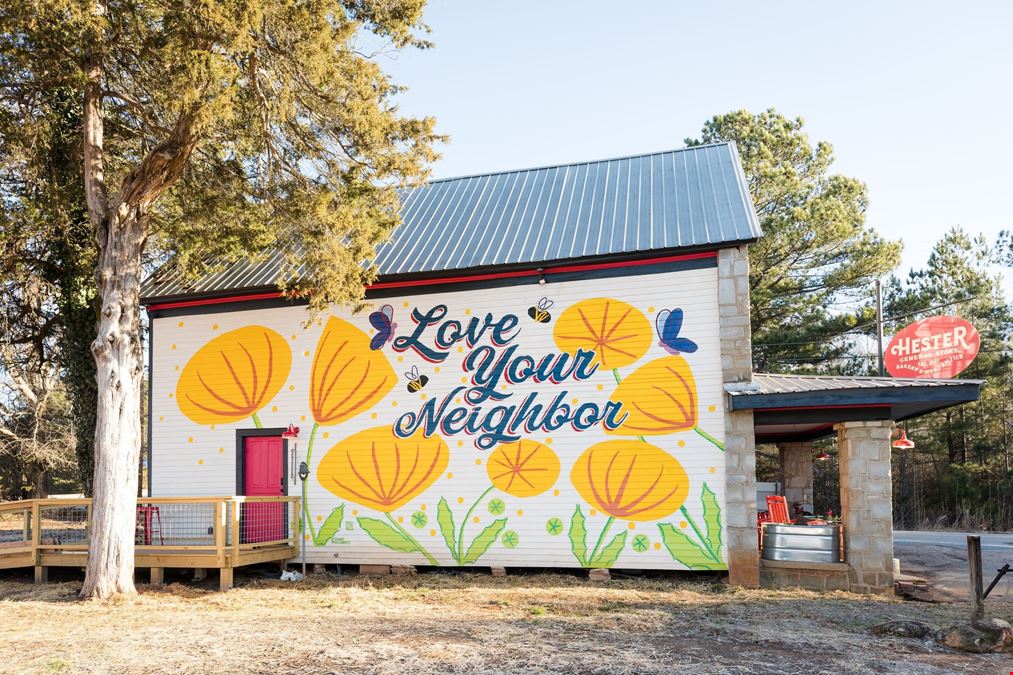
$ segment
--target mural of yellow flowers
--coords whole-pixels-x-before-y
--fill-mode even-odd
[[[521,440],[514,443],[502,444],[491,453],[486,463],[488,475],[494,487],[508,494],[519,497],[532,497],[542,493],[554,486],[560,471],[560,462],[558,456],[546,445],[530,440]]]
[[[392,390],[398,379],[382,351],[370,350],[370,336],[347,321],[331,317],[326,324],[316,347],[310,374],[309,404],[314,421],[307,446],[306,464],[311,466],[314,443],[319,427],[333,425],[349,420],[371,408]],[[310,513],[306,485],[303,481],[302,496],[305,518],[312,541],[318,546],[323,545],[336,533],[343,516],[343,506],[333,509],[319,531],[315,530]]]
[[[380,426],[364,430],[336,443],[322,459],[317,470],[317,479],[323,487],[340,497],[382,512],[389,522],[373,518],[358,517],[359,525],[369,536],[382,545],[397,551],[422,553],[433,566],[438,562],[390,514],[423,492],[435,482],[447,467],[449,459],[449,450],[444,440],[436,435],[426,438],[421,431],[408,438],[397,438],[389,426]]]
[[[369,346],[370,338],[352,324],[332,316],[328,321],[320,338],[314,356],[310,380],[310,409],[317,425],[334,425],[347,420],[370,408],[390,391],[398,379],[383,352],[371,350]]]
[[[289,375],[292,362],[291,350],[283,337],[274,330],[261,326],[247,326],[223,334],[213,339],[200,348],[186,364],[177,383],[176,398],[180,411],[194,423],[206,425],[228,423],[251,417],[258,428],[262,426],[256,414],[278,393]]]
[[[698,408],[697,389],[693,373],[686,359],[681,356],[666,356],[648,362],[623,379],[617,386],[611,398],[622,402],[628,415],[620,428],[605,432],[613,434],[646,436],[669,434],[693,429],[697,423]]]
[[[641,311],[624,302],[609,298],[593,298],[578,302],[566,309],[557,319],[553,333],[554,339],[560,350],[572,353],[579,349],[594,351],[596,355],[595,362],[608,370],[628,366],[644,356],[651,344],[653,333],[650,323]]]

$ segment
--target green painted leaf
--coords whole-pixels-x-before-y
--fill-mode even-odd
[[[624,531],[612,538],[608,545],[603,548],[589,566],[593,568],[609,568],[614,564],[624,548],[626,539],[628,533]]]
[[[578,504],[572,517],[568,534],[571,544],[571,549],[574,555],[581,566],[587,566],[586,558],[587,554],[586,531],[585,518],[581,511],[580,507]]]
[[[721,507],[714,492],[704,483],[702,490],[703,517],[706,525],[706,535],[707,543],[714,555],[720,563],[722,540]]]
[[[650,541],[646,535],[642,534],[638,534],[634,536],[631,544],[634,551],[639,552],[645,552],[649,549]]]
[[[331,512],[323,522],[314,539],[314,544],[318,546],[323,546],[334,537],[341,528],[344,511],[344,505],[342,505],[330,511]]]
[[[713,570],[726,569],[726,565],[715,563],[708,555],[702,546],[691,540],[687,535],[670,524],[663,523],[658,525],[663,543],[674,559],[691,569],[702,570]]]
[[[494,521],[483,529],[475,538],[468,548],[461,561],[462,564],[471,564],[477,561],[489,548],[497,539],[507,523],[507,518],[502,518]]]
[[[441,498],[438,504],[437,511],[437,520],[441,534],[449,551],[456,562],[460,563],[460,555],[456,548],[456,538],[453,514],[445,498]]]
[[[389,524],[376,518],[358,517],[359,526],[375,541],[385,547],[398,552],[414,552],[418,550],[415,543],[406,538],[396,529]]]

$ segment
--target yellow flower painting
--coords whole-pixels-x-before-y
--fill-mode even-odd
[[[288,378],[292,362],[291,350],[283,337],[275,331],[262,326],[247,326],[223,334],[211,340],[198,350],[184,367],[177,384],[176,393],[177,404],[182,413],[194,423],[206,425],[229,423],[250,417],[260,426],[255,414],[274,398]]]
[[[697,425],[698,403],[696,382],[689,364],[683,356],[666,356],[648,362],[623,379],[616,387],[610,399],[622,402],[628,417],[617,429],[605,431],[614,435],[648,436],[669,434],[693,429]]]
[[[643,313],[625,302],[608,298],[593,298],[578,302],[566,309],[557,319],[553,334],[557,347],[564,352],[574,353],[579,349],[594,351],[596,356],[593,362],[606,369],[615,369],[630,365],[645,355],[653,340],[653,331],[650,323]]]
[[[310,379],[310,408],[316,424],[326,426],[341,423],[369,409],[390,392],[398,380],[395,373],[382,351],[371,350],[369,346],[370,339],[363,331],[346,321],[331,316],[326,325],[317,346],[312,365]]]
[[[560,473],[560,461],[555,452],[546,445],[532,440],[520,440],[516,442],[500,445],[490,455],[486,464],[488,475],[494,487],[510,495],[518,497],[530,497],[539,495],[553,487]]]

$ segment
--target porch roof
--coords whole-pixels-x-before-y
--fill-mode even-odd
[[[726,384],[730,410],[753,410],[756,439],[758,443],[810,440],[832,434],[834,425],[840,422],[891,419],[895,421],[908,419],[978,399],[983,380],[946,380],[876,377],[824,376],[758,373],[753,375],[751,382]]]

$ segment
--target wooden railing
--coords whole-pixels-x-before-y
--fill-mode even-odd
[[[180,497],[138,498],[136,502],[135,533],[135,557],[137,567],[185,567],[230,569],[246,563],[292,558],[300,545],[298,497]],[[0,567],[36,566],[38,576],[45,576],[45,565],[80,565],[88,550],[92,525],[92,499],[35,499],[16,502],[0,503]]]

